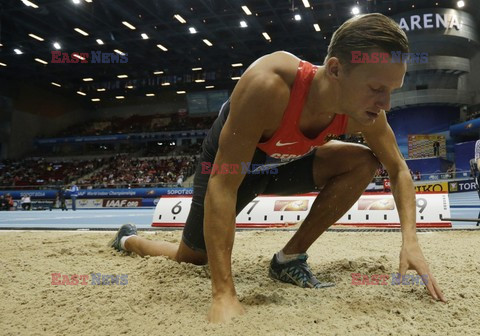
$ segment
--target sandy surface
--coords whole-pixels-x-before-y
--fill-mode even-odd
[[[0,231],[0,335],[56,335],[79,334],[112,335],[116,334],[137,335],[362,335],[479,335],[480,326],[480,232],[439,232],[419,234],[421,245],[435,275],[449,300],[447,304],[432,302],[423,286],[415,285],[351,285],[351,273],[384,274],[396,272],[401,238],[399,233],[346,233],[328,232],[321,237],[310,250],[310,265],[319,278],[336,281],[336,287],[321,290],[303,289],[271,280],[267,275],[268,265],[272,255],[292,236],[292,232],[266,231],[237,232],[233,264],[235,280],[239,296],[247,311],[245,315],[227,324],[215,325],[207,323],[205,318],[210,300],[210,284],[207,268],[177,263],[161,257],[144,258],[122,255],[105,246],[114,233],[96,232],[22,232]],[[87,285],[52,285],[52,273],[72,274],[128,274],[128,285],[92,285],[90,275]],[[140,233],[150,239],[179,241],[181,232]]]

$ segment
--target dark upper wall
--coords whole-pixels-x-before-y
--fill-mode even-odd
[[[9,102],[8,109],[2,110],[5,113],[2,118],[4,127],[2,127],[2,158],[18,158],[23,156],[33,149],[33,139],[38,136],[52,135],[65,128],[73,124],[90,119],[94,111],[89,109],[76,97],[63,95],[61,90],[57,93],[49,87],[36,86],[29,83],[2,80],[0,83],[0,96],[5,97],[5,100]]]
[[[102,105],[98,107],[95,115],[95,119],[108,119],[114,117],[127,118],[134,115],[176,114],[181,109],[187,109],[186,95],[179,95],[174,92],[172,93],[165,93],[159,96],[153,97],[147,97],[139,99],[132,99],[128,97],[124,100],[120,101],[113,105],[109,106]]]

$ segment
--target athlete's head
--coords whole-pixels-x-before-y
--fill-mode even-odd
[[[336,57],[345,68],[350,69],[358,65],[352,62],[352,52],[370,53],[376,51],[388,53],[399,51],[403,53],[409,53],[409,48],[407,36],[395,21],[379,13],[368,14],[356,16],[343,23],[334,33],[331,40],[326,58],[324,63],[326,64],[329,58]]]
[[[325,63],[326,72],[338,88],[338,107],[340,113],[345,113],[362,124],[367,125],[373,123],[380,110],[390,110],[390,97],[391,91],[402,86],[407,64],[400,62],[392,62],[391,56],[392,52],[408,53],[409,49],[406,35],[395,21],[381,14],[376,13],[353,17],[342,24],[332,37]]]

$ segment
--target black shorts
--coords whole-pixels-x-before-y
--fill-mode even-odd
[[[237,199],[236,210],[237,216],[258,194],[290,195],[315,191],[316,188],[313,177],[313,162],[315,151],[312,151],[310,154],[287,164],[277,167],[279,173],[275,174],[246,174],[237,192]],[[204,203],[207,186],[209,180],[210,174],[202,174],[202,162],[208,162],[213,163],[215,157],[206,150],[204,146],[196,171],[194,179],[194,187],[191,207],[183,233],[183,242],[193,250],[206,252],[206,247],[204,239],[203,225],[204,219]],[[251,162],[253,164],[261,164],[265,162],[266,155],[262,150],[257,149]]]

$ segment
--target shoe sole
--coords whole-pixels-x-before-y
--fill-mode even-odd
[[[117,232],[117,234],[109,241],[107,246],[111,247],[118,251],[120,250],[116,247],[115,248],[115,243],[117,239],[119,232]]]
[[[111,247],[115,249],[120,252],[125,251],[120,248],[115,247],[115,243],[117,239],[120,232],[120,229],[124,226],[122,225],[118,230],[115,236],[109,241],[107,246]],[[126,223],[132,225],[136,230],[136,226],[134,224],[128,223]],[[136,231],[135,234],[137,234]],[[124,225],[126,225],[125,223]]]

